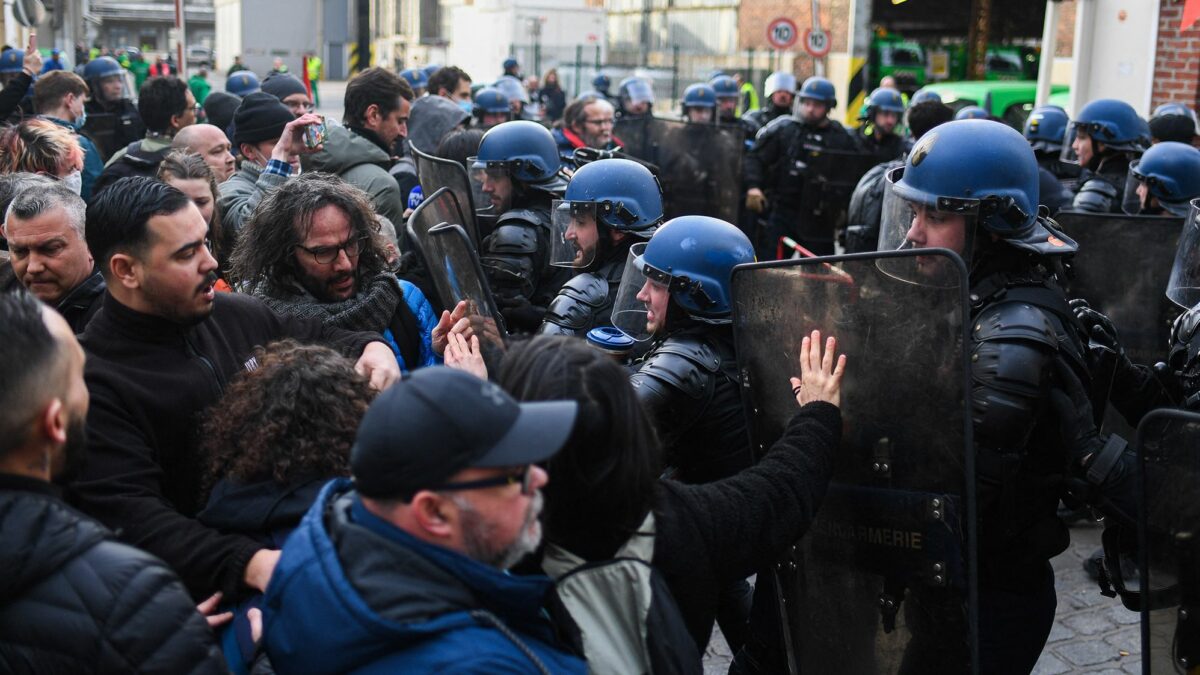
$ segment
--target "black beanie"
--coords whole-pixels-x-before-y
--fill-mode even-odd
[[[206,97],[203,106],[208,122],[224,130],[229,126],[242,99],[236,95],[220,91],[213,91]]]
[[[308,93],[302,81],[293,75],[286,73],[278,73],[268,77],[261,85],[261,91],[271,94],[281,101],[287,97],[298,93],[306,95],[307,97]]]
[[[285,125],[296,119],[292,112],[273,95],[263,92],[256,92],[245,96],[234,117],[234,143],[239,146],[243,143],[255,143],[281,138]]]

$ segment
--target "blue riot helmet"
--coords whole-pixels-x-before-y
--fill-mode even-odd
[[[628,77],[620,82],[618,90],[618,98],[622,114],[631,115],[645,115],[651,112],[655,99],[653,89],[649,81],[639,77]]]
[[[962,120],[973,119],[986,120],[991,118],[990,114],[982,107],[974,105],[968,105],[957,111],[954,118],[956,120]]]
[[[649,239],[663,218],[662,189],[658,179],[640,163],[625,159],[605,159],[585,164],[574,173],[561,200],[555,200],[553,207],[554,237],[551,264],[562,267],[585,268],[591,265],[603,248],[611,245],[611,231],[626,233],[639,239]],[[596,243],[588,246],[588,239]]]
[[[502,66],[505,73],[508,74],[512,71],[515,71],[519,69],[519,64],[516,58],[510,56],[503,61]]]
[[[736,109],[740,94],[739,86],[733,77],[722,74],[716,76],[710,80],[709,84],[716,94],[719,118],[728,121],[736,115]]]
[[[517,120],[500,124],[487,131],[482,138],[477,155],[467,159],[475,193],[484,195],[490,202],[497,216],[513,206],[513,197],[529,189],[555,194],[565,186],[565,178],[559,173],[560,161],[557,145],[549,130],[536,122]],[[502,184],[509,179],[512,183],[511,191]]]
[[[814,76],[805,80],[797,96],[801,99],[807,99],[819,101],[824,103],[830,108],[836,107],[836,91],[832,82],[823,77]]]
[[[902,117],[905,111],[905,103],[899,91],[888,88],[876,88],[867,98],[865,104],[865,115],[863,119],[872,120],[877,112],[893,112]]]
[[[84,67],[82,76],[86,81],[89,87],[92,100],[106,106],[121,100],[130,98],[129,86],[125,76],[126,72],[117,60],[109,56],[102,56],[88,62]]]
[[[405,79],[418,97],[424,94],[428,88],[429,77],[424,70],[413,68],[409,68],[400,72],[400,76]]]
[[[428,64],[421,69],[427,77],[425,78],[430,78],[434,73],[442,67],[440,64]]]
[[[261,84],[259,78],[252,72],[248,70],[241,70],[229,76],[226,82],[225,91],[240,97],[244,98],[250,94],[261,90]]]
[[[489,129],[503,122],[511,120],[511,108],[508,97],[496,88],[486,86],[479,89],[474,98],[473,111],[478,125],[485,129]]]
[[[6,84],[23,71],[24,51],[16,49],[11,49],[0,54],[0,83]]]
[[[685,120],[700,123],[712,123],[716,106],[716,94],[714,89],[706,83],[695,83],[685,89],[681,104],[682,114]]]
[[[889,250],[936,247],[954,249],[970,266],[978,229],[998,237],[1003,243],[1041,255],[1073,254],[1078,247],[1063,234],[1050,230],[1038,215],[1039,169],[1033,150],[1021,134],[1006,124],[989,120],[957,120],[939,126],[922,136],[907,155],[904,166],[892,170],[887,176],[878,250]],[[880,262],[880,268],[894,277],[921,284],[940,285],[951,278],[942,258],[932,262],[918,258],[895,258]]]
[[[648,304],[637,297],[649,283],[669,292],[669,302],[693,320],[713,324],[726,324],[731,321],[732,307],[731,279],[734,266],[755,261],[754,248],[748,237],[734,225],[712,217],[692,215],[675,218],[661,225],[648,242],[634,244],[630,250],[622,280],[614,302],[613,325],[636,340],[643,341],[664,328],[669,316],[676,311],[668,307],[662,316],[647,313]]]
[[[1035,152],[1060,153],[1062,143],[1069,117],[1064,109],[1058,106],[1050,105],[1043,105],[1032,110],[1024,125],[1023,135],[1029,141]]]
[[[937,92],[926,89],[921,89],[912,96],[910,100],[910,105],[915,105],[929,101],[934,101],[939,103],[943,102],[941,97]]]
[[[528,93],[524,85],[520,80],[512,76],[506,75],[501,77],[492,85],[498,90],[505,95],[509,102],[511,114],[517,119],[521,114],[524,108],[530,101]]]
[[[607,75],[599,72],[592,80],[592,86],[594,90],[607,97],[611,86],[611,78]]]
[[[1149,125],[1153,142],[1170,141],[1176,141],[1184,143],[1191,143],[1196,136],[1200,136],[1200,123],[1195,112],[1182,103],[1164,103],[1155,108],[1148,125]]]
[[[1152,146],[1138,159],[1131,162],[1127,179],[1123,207],[1126,213],[1155,215],[1165,211],[1168,215],[1187,216],[1190,201],[1200,196],[1200,150],[1188,144],[1170,141],[1165,141]]]
[[[1073,141],[1087,137],[1091,141],[1093,165],[1099,161],[1101,154],[1098,144],[1103,144],[1106,150],[1141,154],[1150,144],[1150,132],[1148,123],[1139,116],[1130,104],[1116,99],[1098,99],[1085,105],[1069,123],[1063,140],[1062,161],[1073,164],[1079,164],[1079,158],[1073,147]]]

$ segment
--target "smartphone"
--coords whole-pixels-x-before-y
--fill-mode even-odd
[[[327,139],[327,130],[323,116],[319,123],[306,126],[304,132],[304,140],[306,147],[312,149],[317,147],[324,143]]]

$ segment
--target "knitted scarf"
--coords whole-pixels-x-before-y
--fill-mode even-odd
[[[362,283],[357,294],[347,300],[336,302],[322,302],[297,285],[291,289],[292,293],[283,298],[270,283],[255,283],[250,289],[250,294],[263,300],[269,307],[278,312],[303,318],[317,318],[325,324],[348,330],[382,332],[389,327],[402,296],[397,278],[390,272],[385,271]]]

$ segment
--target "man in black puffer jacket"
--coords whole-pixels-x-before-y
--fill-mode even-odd
[[[196,610],[179,580],[158,558],[115,541],[111,532],[62,503],[50,482],[51,474],[69,470],[83,446],[82,432],[89,399],[83,379],[84,355],[65,320],[27,294],[0,295],[0,668],[4,673],[222,673],[226,668],[204,619]]]

